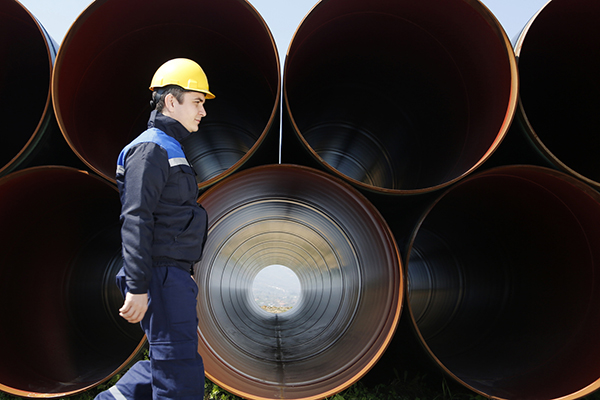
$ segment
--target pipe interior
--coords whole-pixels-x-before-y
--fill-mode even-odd
[[[288,51],[284,76],[284,94],[286,110],[292,121],[295,132],[314,156],[335,172],[361,185],[376,189],[420,191],[456,180],[484,161],[504,135],[514,111],[516,70],[512,48],[499,24],[487,9],[477,2],[455,1],[341,1],[321,1],[308,15],[297,30]]]
[[[600,216],[600,195],[566,175],[542,168],[504,167],[472,178],[449,190],[428,212],[414,237],[408,265],[408,303],[413,321],[425,346],[438,363],[464,384],[486,395],[501,398],[538,399],[577,398],[600,387],[600,346],[597,339],[600,334],[600,321],[597,317],[600,304],[598,285],[600,228],[596,222]]]
[[[0,150],[0,173],[9,168],[21,153],[25,152],[29,143],[39,133],[38,126],[45,119],[50,100],[50,80],[52,64],[55,53],[51,53],[47,44],[44,34],[36,23],[33,16],[26,11],[16,0],[1,0],[0,5],[0,37],[4,38],[0,49],[0,86],[4,95],[0,97],[0,110],[3,122]]]
[[[197,173],[198,182],[213,182],[235,169],[248,158],[264,140],[278,110],[280,77],[278,56],[271,34],[259,14],[245,0],[201,1],[172,0],[166,4],[157,0],[147,1],[143,8],[135,0],[104,0],[93,3],[78,19],[68,32],[59,52],[52,88],[59,124],[71,147],[95,171],[114,182],[114,165],[121,149],[145,129],[150,112],[149,102],[151,93],[148,88],[154,73],[161,64],[172,58],[185,57],[197,61],[207,74],[211,91],[218,97],[206,103],[207,116],[196,133],[185,142],[186,152]]]
[[[0,349],[0,388],[8,393],[25,397],[59,397],[83,391],[107,379],[136,354],[143,341],[143,333],[137,325],[129,324],[117,315],[123,299],[114,282],[114,278],[121,265],[119,223],[118,219],[120,204],[117,191],[102,180],[72,169],[53,167],[40,167],[14,173],[0,180],[0,225],[11,229],[2,229],[3,248],[0,254],[0,314],[4,320],[0,338],[4,345]]]
[[[533,131],[529,133],[536,145],[550,151],[549,158],[556,165],[563,164],[573,172],[593,181],[597,186],[600,181],[600,168],[596,161],[600,146],[600,139],[597,133],[596,113],[600,106],[600,100],[597,95],[600,90],[598,75],[600,68],[600,55],[594,49],[600,38],[596,23],[600,17],[600,3],[590,0],[553,0],[536,16],[528,30],[524,31],[519,39],[520,45],[516,47],[521,81],[520,96],[522,111],[526,116]]]
[[[401,309],[402,281],[397,250],[391,233],[375,209],[352,188],[314,170],[286,165],[275,165],[247,170],[227,179],[204,194],[199,201],[206,208],[210,218],[210,226],[203,259],[196,267],[195,277],[200,289],[198,304],[200,348],[209,378],[245,398],[323,398],[351,385],[369,370],[383,352],[393,333]],[[275,315],[262,310],[253,297],[253,283],[258,273],[270,265],[284,265],[297,275],[301,288],[298,303],[289,311]]]

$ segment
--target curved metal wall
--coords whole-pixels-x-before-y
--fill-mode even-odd
[[[200,290],[198,302],[200,352],[203,356],[207,375],[213,382],[245,398],[319,399],[335,394],[357,381],[377,362],[393,336],[402,306],[403,280],[399,256],[392,233],[375,208],[353,188],[333,177],[309,168],[290,165],[273,165],[254,168],[237,174],[208,190],[199,200],[210,215],[209,233],[202,262],[196,266],[195,277]],[[302,297],[290,312],[271,314],[261,309],[252,296],[252,283],[260,270],[272,265],[285,265],[299,277]]]
[[[19,2],[12,0],[1,0],[0,5],[0,34],[3,44],[0,48],[0,88],[4,94],[0,99],[0,110],[3,122],[1,131],[0,156],[0,175],[5,175],[15,170],[29,166],[38,154],[38,145],[50,136],[54,117],[51,102],[50,82],[57,46],[39,22]]]
[[[146,126],[149,78],[160,63],[177,55],[196,59],[206,70],[217,99],[207,103],[208,114],[199,133],[185,144],[204,193],[199,200],[209,212],[211,229],[203,261],[195,267],[201,295],[198,306],[200,346],[210,380],[245,398],[317,399],[336,394],[365,376],[397,343],[391,343],[403,306],[416,338],[436,367],[476,393],[498,398],[575,399],[600,387],[597,313],[600,308],[596,285],[599,194],[595,191],[593,127],[584,106],[593,107],[594,78],[593,71],[595,52],[590,51],[595,2],[552,0],[525,28],[516,48],[522,80],[517,128],[526,130],[539,151],[573,176],[536,166],[510,165],[473,174],[498,149],[515,152],[505,138],[517,107],[517,63],[504,32],[490,12],[479,1],[320,1],[297,28],[285,64],[283,159],[306,165],[276,164],[280,85],[279,61],[271,33],[259,14],[244,0],[174,0],[158,12],[129,0],[97,0],[75,21],[57,55],[51,89],[58,122],[72,153],[102,178],[69,168],[50,166],[15,171],[0,179],[0,223],[5,227],[0,262],[0,315],[13,323],[13,330],[2,330],[1,341],[17,345],[0,348],[0,390],[24,397],[61,397],[81,392],[106,380],[132,360],[143,344],[139,327],[123,323],[116,310],[122,301],[112,282],[119,265],[118,196],[112,182],[117,152]],[[263,268],[277,264],[291,268],[303,286],[300,303],[285,314],[268,314],[252,298],[252,281]],[[50,49],[41,39],[42,27],[14,2],[1,1],[0,28],[24,23],[41,54]],[[20,287],[32,286],[36,297],[25,298]],[[39,110],[49,95],[41,84]],[[407,246],[404,263],[398,253],[398,244]],[[46,77],[47,52],[39,63]],[[572,132],[582,135],[564,145]]]
[[[407,309],[419,337],[431,358],[445,371],[460,382],[486,397],[504,399],[574,399],[588,394],[600,387],[600,346],[597,339],[600,335],[598,275],[600,268],[600,194],[571,176],[554,170],[532,166],[505,166],[474,175],[453,187],[441,196],[422,218],[412,237],[407,268]]]
[[[0,348],[0,390],[23,397],[63,397],[82,392],[108,379],[135,357],[145,340],[138,326],[129,324],[117,316],[123,299],[113,280],[121,264],[119,222],[120,201],[116,189],[99,178],[71,168],[61,167],[36,167],[12,173],[0,179],[0,218],[2,249],[0,253],[0,312],[3,322],[0,338],[3,344]]]
[[[324,0],[319,2],[300,24],[290,44],[284,70],[284,105],[287,122],[283,145],[283,162],[308,162],[297,153],[303,147],[320,167],[346,179],[363,189],[394,194],[416,194],[435,190],[455,182],[472,172],[485,161],[501,142],[512,121],[517,102],[518,74],[511,44],[499,23],[486,7],[476,1],[453,0],[395,1]]]
[[[185,143],[187,154],[197,173],[199,186],[206,187],[241,168],[256,163],[278,162],[278,133],[278,124],[274,122],[279,114],[280,80],[279,60],[273,38],[264,21],[252,6],[244,0],[198,1],[176,0],[168,1],[146,0],[142,8],[137,0],[96,0],[84,11],[69,30],[58,52],[52,83],[52,94],[57,117],[62,132],[72,149],[93,171],[114,182],[116,159],[121,149],[145,129],[150,110],[148,86],[156,69],[167,60],[178,57],[189,57],[201,64],[207,75],[212,90],[219,100],[206,102],[207,115],[201,124],[199,134],[191,136]]]
[[[598,189],[600,185],[600,168],[596,161],[600,146],[597,131],[596,110],[600,108],[600,101],[597,94],[600,90],[600,80],[597,73],[600,68],[600,56],[594,48],[600,37],[596,22],[600,16],[600,4],[592,0],[551,0],[530,21],[521,33],[515,45],[521,82],[520,97],[517,118],[519,125],[526,133],[534,147],[556,168],[575,176]]]

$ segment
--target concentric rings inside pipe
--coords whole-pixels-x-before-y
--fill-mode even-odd
[[[598,74],[600,67],[600,56],[595,49],[600,37],[597,22],[600,17],[600,4],[592,0],[552,0],[547,3],[522,31],[515,46],[521,80],[520,97],[518,112],[519,120],[536,148],[556,167],[579,178],[596,187],[600,187],[600,167],[597,162],[600,145],[600,138],[598,134],[597,111],[600,107],[600,81]]]
[[[293,399],[315,399],[327,397],[353,384],[373,366],[385,350],[394,332],[401,309],[403,284],[398,253],[393,236],[377,211],[365,198],[347,184],[316,170],[290,165],[274,165],[250,169],[234,175],[206,192],[199,200],[207,210],[210,220],[209,234],[201,263],[197,264],[195,277],[200,289],[198,305],[200,345],[199,350],[204,359],[207,376],[222,387],[245,398],[260,399],[280,398]],[[262,269],[273,265],[281,265],[290,269],[298,276],[301,286],[300,301],[289,311],[279,314],[268,313],[259,307],[253,296],[253,280]]]
[[[533,166],[512,166],[493,169],[463,181],[445,193],[424,217],[413,238],[408,267],[407,303],[413,323],[424,346],[438,364],[465,385],[489,397],[504,399],[572,399],[584,396],[600,387],[600,318],[600,283],[597,278],[600,268],[600,225],[600,195],[576,179],[558,171]]]
[[[0,113],[3,123],[0,132],[0,175],[4,175],[24,165],[47,128],[49,121],[53,117],[50,94],[50,83],[53,64],[57,49],[56,45],[36,19],[19,2],[12,0],[0,0],[0,39],[3,43],[0,47],[0,89],[3,94],[0,98]]]
[[[499,23],[483,5],[476,1],[453,0],[395,1],[324,0],[318,3],[299,26],[289,47],[284,74],[285,109],[293,127],[293,135],[297,135],[308,151],[329,170],[364,188],[391,193],[419,193],[447,185],[466,175],[483,163],[501,142],[512,120],[517,98],[517,69],[511,45]]]
[[[58,167],[40,167],[13,172],[0,180],[0,219],[2,247],[0,254],[0,314],[2,318],[0,357],[0,390],[23,397],[63,397],[81,392],[108,379],[133,358],[144,342],[143,333],[138,325],[129,324],[117,315],[123,300],[113,280],[121,264],[119,222],[120,203],[117,191],[103,180],[73,169]]]
[[[277,51],[270,31],[256,10],[244,0],[197,1],[179,0],[168,1],[152,0],[144,1],[143,6],[136,0],[97,0],[86,9],[69,30],[58,53],[52,87],[57,118],[63,133],[72,148],[87,165],[105,178],[114,181],[116,159],[121,149],[144,130],[150,113],[149,101],[151,93],[148,88],[154,73],[161,64],[172,58],[185,57],[197,61],[207,74],[211,91],[218,97],[206,103],[207,117],[202,120],[199,132],[185,141],[186,153],[195,168],[199,184],[206,186],[237,170],[265,145],[274,146],[274,150],[265,157],[270,162],[278,162],[277,148],[278,134],[268,135],[279,109],[280,71]]]

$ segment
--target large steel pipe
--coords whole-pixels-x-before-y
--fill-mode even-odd
[[[455,182],[473,171],[492,154],[503,138],[511,123],[517,102],[517,68],[511,44],[499,23],[486,7],[474,0],[375,1],[347,0],[322,0],[309,13],[296,31],[288,50],[284,73],[284,105],[288,121],[283,142],[283,162],[295,161],[295,141],[299,140],[317,164],[367,190],[398,194],[414,194],[433,190]]]
[[[108,379],[133,358],[144,343],[143,334],[139,326],[126,323],[117,313],[123,299],[114,282],[114,277],[121,264],[119,222],[120,203],[117,191],[105,181],[74,169],[61,167],[38,167],[11,173],[0,180],[0,219],[2,248],[0,252],[0,315],[2,322],[0,333],[0,390],[23,397],[62,397],[81,392]]]
[[[273,38],[264,21],[253,7],[244,0],[174,0],[170,1],[148,0],[141,5],[138,0],[96,0],[84,11],[69,30],[58,52],[52,84],[53,100],[61,130],[72,148],[87,165],[102,176],[113,181],[116,159],[121,148],[145,129],[150,112],[148,87],[155,70],[169,58],[186,57],[197,61],[204,69],[217,99],[206,104],[208,115],[201,124],[199,134],[193,135],[185,144],[187,154],[198,174],[198,181],[201,186],[208,186],[240,168],[260,163],[278,162],[278,124],[272,124],[279,114],[280,74],[279,59]]]
[[[199,200],[209,212],[210,224],[203,260],[196,266],[195,277],[200,289],[198,303],[200,352],[204,358],[207,376],[214,382],[240,396],[255,399],[321,399],[352,385],[372,367],[383,353],[392,337],[401,311],[403,282],[398,252],[391,232],[375,208],[352,187],[338,179],[309,168],[282,164],[254,168],[234,175],[210,189]],[[289,312],[272,314],[260,308],[253,296],[252,287],[255,278],[265,267],[283,265],[296,273],[301,285],[300,301]]]
[[[1,131],[0,154],[0,175],[5,175],[30,163],[36,156],[40,145],[50,134],[54,117],[51,104],[50,84],[53,65],[58,47],[35,17],[16,0],[0,0],[0,89],[3,94],[0,98],[0,113],[3,122]],[[57,129],[59,139],[63,141]]]
[[[530,21],[522,31],[515,45],[521,83],[517,120],[535,148],[554,166],[600,189],[600,167],[597,162],[600,145],[596,114],[600,106],[600,80],[597,75],[600,68],[600,56],[595,49],[600,38],[600,32],[597,28],[597,22],[600,17],[600,3],[592,0],[552,0],[547,3]]]
[[[428,353],[440,367],[468,387],[491,398],[506,399],[573,399],[584,396],[600,387],[600,282],[597,278],[600,271],[600,195],[577,179],[559,171],[535,166],[508,166],[490,170],[469,178],[446,192],[424,215],[411,240],[410,258],[407,264],[407,308],[417,334]]]

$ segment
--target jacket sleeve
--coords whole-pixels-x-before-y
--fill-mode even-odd
[[[152,252],[154,229],[154,211],[159,201],[169,173],[169,164],[166,150],[154,143],[147,142],[139,144],[131,148],[125,156],[123,175],[123,181],[120,193],[122,205],[121,214],[121,233],[123,258],[129,291],[134,294],[141,294],[147,292],[152,275]]]

